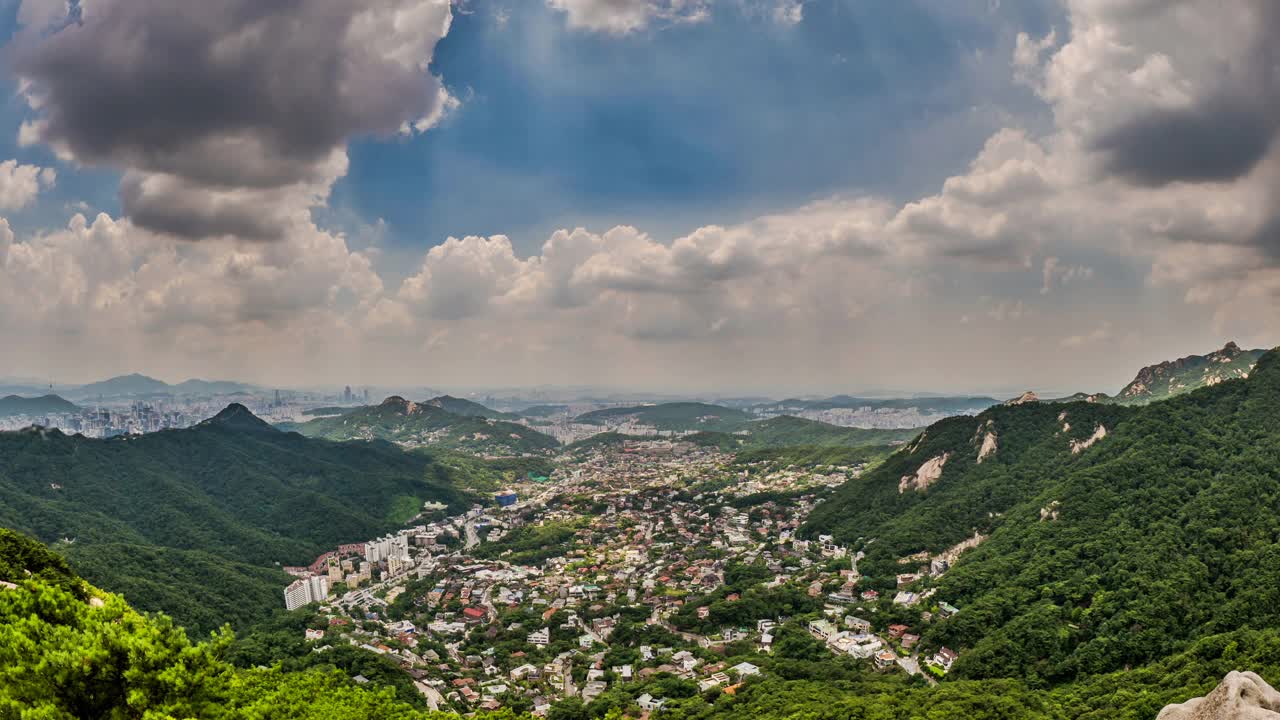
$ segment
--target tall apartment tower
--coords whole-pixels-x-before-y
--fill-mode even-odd
[[[291,611],[315,602],[321,602],[327,597],[329,585],[327,575],[314,575],[306,578],[300,578],[289,585],[284,591],[285,602],[287,610]]]

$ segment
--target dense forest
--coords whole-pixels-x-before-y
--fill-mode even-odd
[[[278,604],[287,578],[277,566],[307,563],[336,544],[371,538],[397,527],[418,513],[426,501],[444,502],[458,511],[474,499],[455,485],[453,469],[429,456],[407,453],[388,443],[330,443],[274,430],[241,408],[235,406],[200,426],[136,437],[96,440],[39,429],[0,434],[0,525],[31,534],[63,551],[77,569],[97,585],[122,592],[141,609],[164,609],[194,631],[207,632],[223,622],[247,620]]]
[[[807,534],[830,533],[868,553],[860,565],[866,584],[888,590],[903,567],[897,559],[922,550],[936,553],[978,532],[987,538],[935,583],[938,597],[963,609],[952,618],[930,626],[923,642],[963,650],[952,674],[967,678],[1017,678],[1036,688],[1157,662],[1193,646],[1198,639],[1232,631],[1272,628],[1280,621],[1280,359],[1274,352],[1264,356],[1249,379],[1230,381],[1138,409],[1085,403],[998,406],[974,418],[953,418],[930,427],[921,438],[871,473],[844,486],[810,515]],[[914,482],[928,463],[942,457],[940,476],[922,489]]]

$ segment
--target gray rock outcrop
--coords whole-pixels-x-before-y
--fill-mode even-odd
[[[1280,720],[1280,694],[1259,676],[1255,673],[1231,671],[1214,690],[1204,697],[1191,699],[1184,703],[1166,706],[1157,716],[1157,720]]]

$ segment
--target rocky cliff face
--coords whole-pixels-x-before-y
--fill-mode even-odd
[[[1193,355],[1146,367],[1139,371],[1135,379],[1116,396],[1120,402],[1142,402],[1161,399],[1202,387],[1214,385],[1227,380],[1247,377],[1264,350],[1242,350],[1235,342],[1229,342],[1221,349],[1203,356]]]
[[[1165,707],[1158,716],[1156,720],[1280,720],[1280,694],[1260,677],[1254,673],[1233,671],[1211,692],[1203,698],[1195,698],[1186,702]]]

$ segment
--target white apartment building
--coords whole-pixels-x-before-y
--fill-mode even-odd
[[[382,538],[365,543],[364,555],[366,560],[371,563],[384,562],[393,556],[405,559],[409,558],[408,547],[408,535],[389,535]]]
[[[285,602],[287,610],[291,611],[314,602],[321,602],[327,597],[329,587],[327,575],[314,575],[309,577],[299,579],[289,585],[284,591]]]

